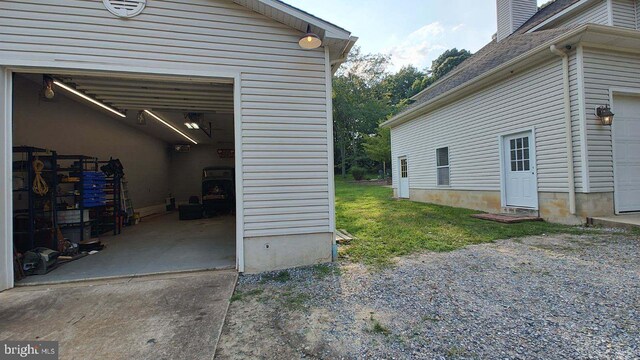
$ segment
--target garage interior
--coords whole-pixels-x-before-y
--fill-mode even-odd
[[[62,71],[52,74],[13,74],[13,167],[14,265],[16,284],[48,283],[193,270],[235,268],[236,258],[235,241],[234,98],[233,81],[225,79],[205,81],[144,79],[111,76],[66,74]]]

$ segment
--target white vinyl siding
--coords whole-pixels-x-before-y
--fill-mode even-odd
[[[635,29],[637,28],[636,21],[636,0],[612,0],[612,7],[613,25],[620,27]]]
[[[640,54],[614,53],[610,51],[598,50],[585,48],[584,53],[585,99],[587,130],[587,143],[589,162],[589,177],[592,192],[610,192],[614,190],[613,179],[613,159],[611,137],[611,127],[601,125],[600,121],[595,115],[595,107],[610,104],[610,89],[617,88],[635,89],[640,93]],[[612,111],[616,112],[614,103]]]
[[[640,2],[637,0],[636,1],[636,9],[635,7],[636,15],[636,29],[639,30],[640,30]]]
[[[560,58],[555,58],[456,102],[449,104],[426,115],[391,129],[393,158],[406,154],[411,162],[410,183],[412,189],[434,189],[437,182],[433,153],[439,144],[447,144],[451,153],[456,155],[450,159],[451,167],[456,170],[450,175],[450,187],[456,190],[500,190],[500,143],[499,136],[535,128],[539,191],[558,192],[568,191],[564,118],[562,68]],[[399,186],[394,178],[394,187]]]
[[[500,41],[507,37],[519,28],[537,12],[537,4],[535,0],[497,0],[497,13],[498,25],[497,40]]]
[[[606,0],[599,0],[598,2],[586,8],[578,10],[574,10],[574,13],[568,14],[557,19],[540,28],[543,29],[547,29],[568,26],[577,26],[577,25],[590,23],[604,25],[610,25],[609,16],[609,7]]]
[[[11,63],[48,63],[54,59],[61,68],[93,67],[106,64],[127,71],[132,68],[164,69],[167,74],[184,70],[216,74],[241,72],[242,156],[243,166],[244,220],[245,237],[330,232],[328,121],[327,110],[326,60],[324,49],[305,51],[298,47],[299,32],[230,1],[218,0],[201,0],[179,1],[159,0],[149,1],[145,10],[133,19],[119,19],[106,10],[101,1],[65,0],[0,1],[0,58]]]
[[[513,33],[513,27],[511,19],[511,0],[498,0],[497,3],[497,40],[500,41],[508,36]]]

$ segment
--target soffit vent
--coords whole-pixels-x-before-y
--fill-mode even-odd
[[[103,0],[104,5],[110,12],[119,17],[126,18],[130,18],[135,16],[141,13],[144,9],[146,5],[146,0]]]

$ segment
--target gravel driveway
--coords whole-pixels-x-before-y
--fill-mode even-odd
[[[427,253],[399,259],[396,267],[380,271],[373,271],[357,264],[346,263],[241,278],[228,314],[216,357],[222,359],[372,358],[421,359],[467,358],[472,359],[636,359],[640,357],[640,242],[637,237],[619,234],[541,236],[474,246],[450,253]]]

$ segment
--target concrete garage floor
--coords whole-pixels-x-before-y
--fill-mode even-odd
[[[47,274],[30,276],[20,281],[16,285],[48,284],[73,281],[154,274],[195,270],[228,269],[235,267],[235,217],[225,216],[189,221],[179,221],[177,212],[145,219],[138,225],[124,228],[121,235],[101,237],[102,242],[107,246],[101,252],[64,264]]]
[[[155,275],[144,277],[17,288],[0,293],[0,340],[35,340],[59,342],[60,359],[212,359],[214,354],[232,293],[237,279],[237,272],[230,270],[176,274]]]

